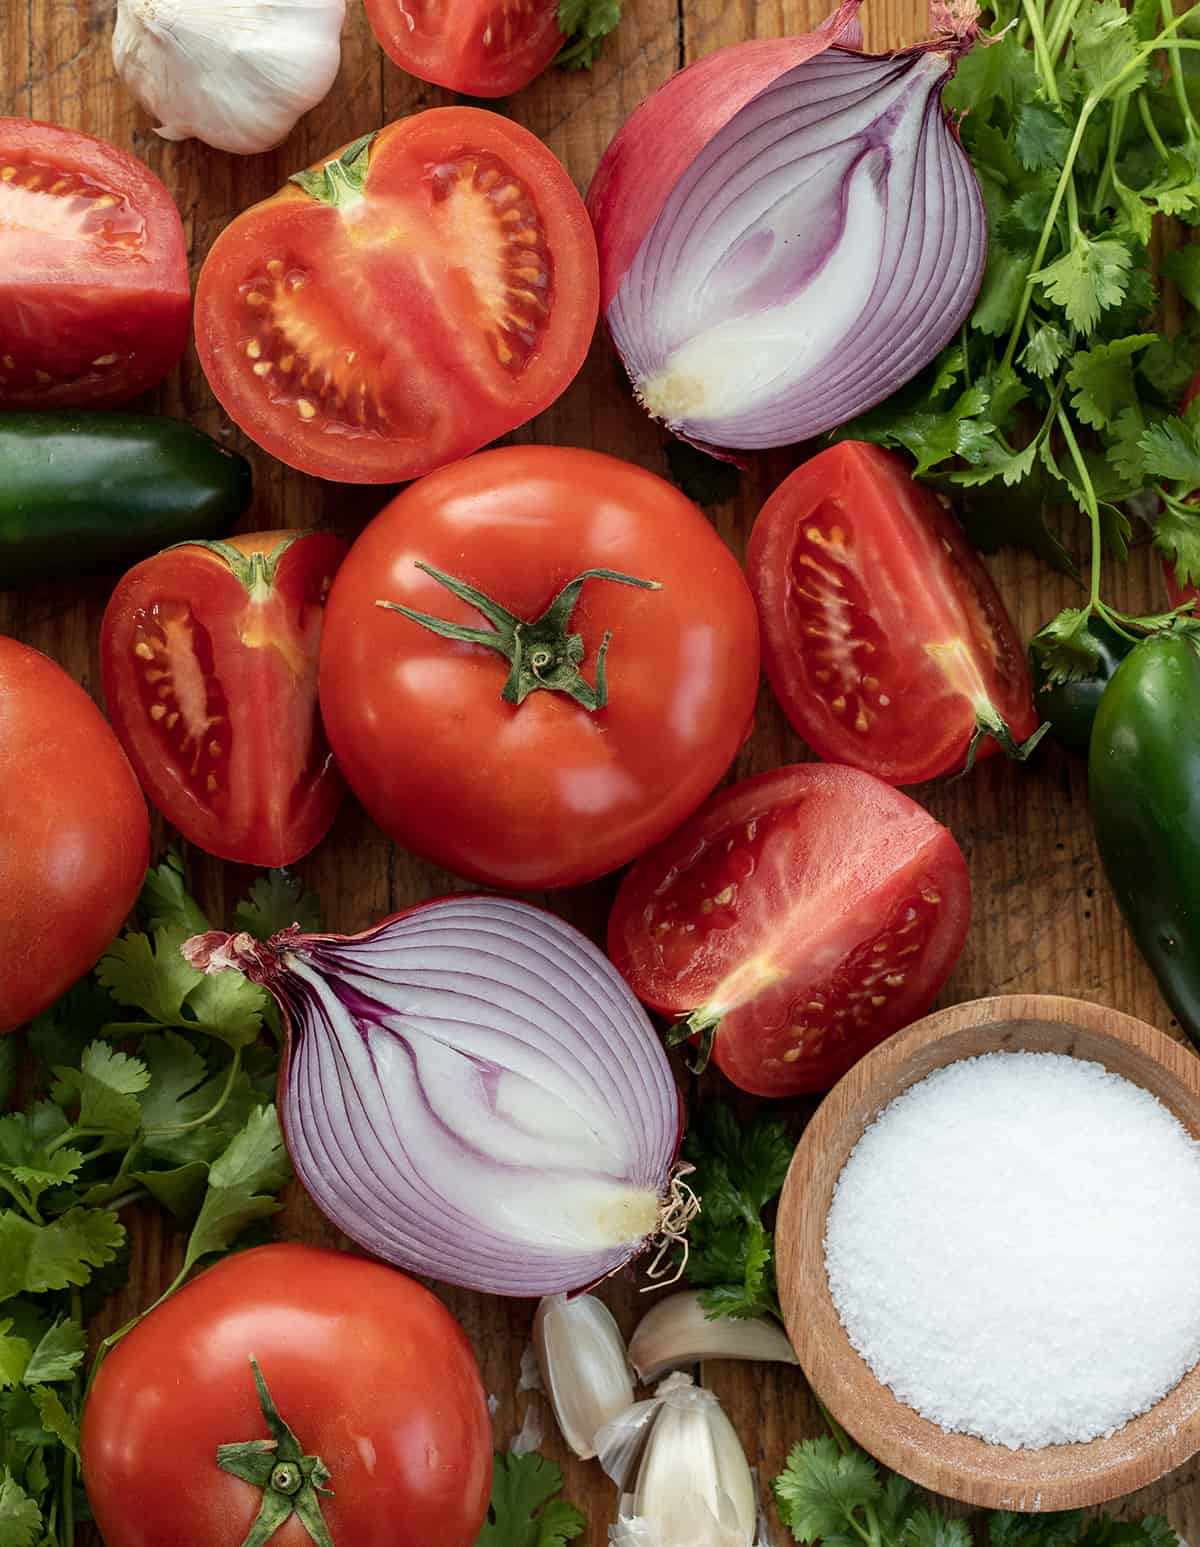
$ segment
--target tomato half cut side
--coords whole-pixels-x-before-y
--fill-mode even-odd
[[[951,833],[908,797],[867,773],[837,765],[807,764],[773,770],[719,791],[678,831],[635,863],[620,887],[608,925],[608,954],[642,1001],[665,1015],[683,1018],[674,1041],[692,1036],[734,1083],[755,1095],[782,1096],[827,1089],[872,1047],[925,1012],[953,969],[970,926],[971,896],[966,863]]]
[[[228,413],[253,439],[281,461],[317,476],[360,484],[409,480],[465,455],[541,412],[566,388],[585,359],[598,314],[598,269],[594,237],[578,192],[553,154],[524,128],[484,109],[450,108],[428,111],[389,126],[289,182],[281,193],[239,216],[217,239],[202,269],[197,291],[197,348],[209,383]]]
[[[333,534],[273,532],[173,547],[136,566],[119,582],[106,610],[101,633],[103,685],[110,718],[147,796],[184,837],[218,858],[267,867],[291,864],[311,850],[330,827],[344,791],[317,713],[317,661],[325,600],[346,547]]]
[[[566,41],[558,26],[559,0],[365,0],[368,19],[377,40],[393,62],[411,74],[454,91],[485,98],[505,96],[524,87],[549,65]]]
[[[974,744],[983,757],[1002,744],[1014,755],[1024,755],[1038,725],[1028,665],[1013,625],[985,568],[937,496],[914,480],[902,459],[871,444],[842,441],[803,464],[768,499],[755,522],[747,557],[747,575],[759,609],[766,674],[791,724],[819,757],[863,769],[893,784],[910,784],[963,768]]]
[[[0,270],[0,407],[22,409],[79,406],[104,407],[123,403],[158,383],[180,357],[187,343],[191,306],[186,245],[180,217],[165,186],[146,166],[125,152],[81,132],[24,119],[0,118],[0,226],[5,258]]]

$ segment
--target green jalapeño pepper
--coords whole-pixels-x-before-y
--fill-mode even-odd
[[[1097,710],[1089,757],[1089,799],[1103,865],[1124,917],[1163,994],[1188,1036],[1200,1047],[1200,648],[1188,635],[1155,635],[1139,643],[1117,669]]]
[[[1051,683],[1038,648],[1038,636],[1030,643],[1030,661],[1038,719],[1050,722],[1050,734],[1064,747],[1082,757],[1087,758],[1095,716],[1102,697],[1116,670],[1138,641],[1120,632],[1097,614],[1088,619],[1087,629],[1097,647],[1098,659],[1095,667],[1088,675],[1070,681]]]

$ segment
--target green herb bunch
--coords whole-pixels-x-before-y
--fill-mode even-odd
[[[1200,357],[1200,245],[1180,245],[1161,265],[1189,304],[1183,329],[1170,340],[1152,324],[1160,303],[1151,279],[1150,243],[1157,216],[1200,226],[1200,8],[1176,17],[1166,0],[1049,0],[996,0],[984,17],[995,41],[979,45],[961,61],[945,98],[980,180],[988,215],[989,253],[981,294],[960,335],[915,382],[838,433],[903,449],[915,456],[917,474],[950,492],[980,547],[1024,542],[1066,569],[1074,566],[1045,523],[1050,507],[1073,504],[1089,519],[1092,547],[1091,588],[1086,606],[1065,611],[1038,639],[1052,676],[1081,675],[1097,662],[1086,620],[1095,612],[1120,625],[1166,627],[1171,618],[1126,619],[1105,604],[1099,591],[1103,550],[1125,559],[1133,529],[1130,507],[1150,517],[1155,545],[1184,584],[1200,580],[1200,511],[1187,502],[1200,485],[1200,401],[1181,414],[1180,405]]]
[[[228,1250],[248,1226],[273,1214],[290,1171],[272,1098],[278,1066],[277,1038],[261,1034],[275,1016],[264,992],[234,971],[202,978],[179,955],[181,941],[212,926],[187,890],[180,860],[171,855],[146,878],[137,913],[146,930],[120,936],[93,974],[24,1032],[0,1040],[0,1157],[0,1547],[69,1547],[87,1508],[76,1465],[88,1320],[127,1279],[130,1251],[120,1209],[140,1199],[159,1203],[189,1231],[182,1270],[162,1299],[178,1288],[196,1264]],[[261,879],[235,914],[237,927],[265,938],[296,919],[313,924],[313,902],[282,872]],[[139,1317],[101,1344],[101,1356]]]

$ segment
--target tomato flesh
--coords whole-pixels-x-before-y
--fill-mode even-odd
[[[743,1089],[761,1095],[786,1095],[828,1088],[871,1047],[924,1012],[953,968],[969,927],[970,889],[965,863],[952,835],[906,796],[859,770],[815,763],[775,770],[717,792],[677,833],[636,862],[618,893],[608,928],[608,952],[641,999],[665,1015],[689,1017],[696,1028],[716,1025],[712,1057],[725,1074]]]
[[[148,860],[149,826],[145,805],[129,764],[98,709],[81,688],[49,658],[15,640],[0,636],[0,962],[0,1033],[9,1031],[47,1008],[93,965],[121,928],[139,893]]]
[[[133,157],[85,134],[25,120],[0,119],[0,226],[7,260],[0,275],[0,406],[30,409],[67,406],[107,406],[124,402],[157,383],[184,351],[190,320],[190,295],[185,240],[179,216],[163,184]]]
[[[270,1437],[255,1391],[251,1355],[262,1373],[275,1406],[306,1454],[320,1456],[331,1476],[319,1506],[332,1541],[357,1547],[473,1547],[487,1507],[492,1465],[491,1426],[478,1366],[460,1326],[432,1293],[399,1272],[344,1252],[280,1243],[241,1252],[199,1275],[129,1332],[101,1365],[85,1407],[80,1439],[89,1501],[107,1547],[236,1547],[247,1539],[264,1494],[261,1489],[217,1466],[217,1446]],[[276,1533],[282,1547],[302,1547],[312,1539],[294,1515]]]
[[[292,186],[241,216],[217,240],[201,274],[197,295],[200,360],[218,398],[246,432],[281,460],[312,473],[353,483],[407,480],[468,453],[540,412],[567,386],[586,356],[598,309],[595,244],[583,207],[565,171],[544,146],[520,126],[478,109],[441,109],[394,124],[374,137],[362,188],[327,203]]]
[[[1010,619],[984,567],[936,496],[913,480],[902,460],[867,443],[843,442],[821,453],[793,473],[767,501],[754,524],[746,572],[759,607],[767,676],[791,724],[821,757],[855,766],[897,785],[912,783],[963,767],[980,718],[998,714],[1020,743],[1038,726],[1027,663]],[[996,750],[997,741],[988,738],[979,746],[980,757]]]
[[[316,674],[323,606],[345,546],[330,534],[264,533],[231,540],[233,555],[266,560],[288,541],[270,574],[257,569],[248,587],[228,561],[225,548],[191,544],[165,551],[130,570],[113,593],[102,628],[104,690],[116,730],[150,799],[186,838],[219,857],[264,866],[288,865],[309,851],[329,828],[344,792],[316,712]]]
[[[368,19],[378,41],[395,63],[412,74],[455,91],[479,97],[500,97],[520,89],[547,67],[566,41],[557,24],[558,0],[365,0]]]

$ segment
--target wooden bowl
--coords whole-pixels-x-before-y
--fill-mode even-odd
[[[824,1227],[836,1180],[865,1127],[893,1098],[937,1068],[963,1058],[994,1050],[1058,1052],[1093,1060],[1152,1092],[1200,1139],[1200,1058],[1155,1029],[1119,1012],[1069,998],[1031,995],[980,999],[931,1015],[886,1041],[856,1065],[826,1097],[797,1147],[782,1194],[776,1231],[779,1289],[789,1335],[811,1387],[835,1419],[871,1454],[891,1469],[940,1494],[988,1508],[1035,1512],[1091,1506],[1145,1486],[1200,1450],[1200,1367],[1194,1368],[1156,1405],[1112,1436],[1082,1443],[1015,1450],[940,1428],[900,1402],[874,1375],[848,1340],[830,1296],[824,1262]],[[1140,1307],[1129,1305],[1130,1321],[1136,1321]]]

